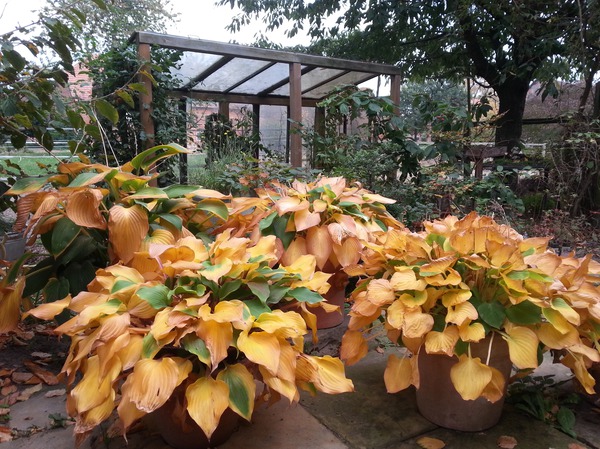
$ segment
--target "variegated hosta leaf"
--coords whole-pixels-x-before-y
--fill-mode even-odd
[[[240,416],[250,421],[253,411],[255,399],[256,385],[253,376],[243,364],[228,365],[224,370],[219,372],[216,380],[220,380],[227,384],[229,391],[229,407]]]
[[[229,406],[230,401],[229,396],[230,394],[228,385],[222,380],[214,379],[210,377],[202,377],[186,388],[187,411],[192,418],[204,432],[209,440],[216,429],[223,413]]]
[[[537,350],[539,341],[534,331],[526,327],[518,326],[514,326],[506,330],[507,335],[502,337],[508,342],[510,358],[514,365],[519,369],[536,368],[538,365],[538,361]]]
[[[581,317],[564,299],[560,298],[554,298],[551,302],[552,309],[557,311],[570,323],[576,326],[579,326],[581,322]]]
[[[120,205],[115,205],[109,211],[109,221],[108,226],[110,243],[113,251],[119,259],[126,263],[133,257],[134,252],[138,251],[142,242],[148,233],[149,227],[147,212],[141,206],[137,205],[127,208]]]
[[[330,356],[317,357],[300,354],[297,363],[297,380],[304,381],[312,383],[319,391],[330,394],[335,394],[355,391],[352,381],[345,377],[344,366],[340,359],[334,358]]]
[[[432,331],[427,334],[425,340],[425,349],[428,354],[445,354],[451,357],[454,353],[454,348],[459,339],[459,331],[457,327],[450,325],[445,328],[442,332]]]
[[[66,214],[69,219],[79,226],[100,229],[106,229],[107,223],[101,212],[101,203],[103,199],[103,195],[98,189],[87,189],[74,192],[68,198],[66,206]]]
[[[133,371],[126,380],[131,383],[128,392],[128,396],[123,399],[133,402],[137,408],[147,413],[154,411],[165,403],[172,394],[175,389],[187,376],[192,369],[192,365],[189,361],[178,358],[165,357],[159,360],[147,359],[139,360],[135,365]]]
[[[220,323],[216,321],[209,320],[199,322],[196,332],[198,336],[204,341],[210,353],[211,363],[211,371],[213,371],[217,368],[219,363],[227,357],[228,349],[233,343],[233,329],[231,323],[227,322]]]
[[[485,389],[491,381],[493,374],[490,367],[482,363],[479,358],[469,358],[466,354],[462,354],[459,358],[459,362],[452,366],[450,373],[451,380],[456,390],[464,400],[474,400],[480,397]]]
[[[363,358],[368,352],[368,346],[367,342],[364,338],[361,331],[348,330],[343,334],[340,352],[340,358],[345,361],[346,365],[351,366]]]
[[[277,374],[280,356],[280,344],[278,339],[275,335],[264,332],[254,332],[250,333],[244,331],[240,333],[237,342],[237,348],[251,361],[255,363],[266,367],[273,375]]]
[[[393,354],[389,356],[384,374],[384,380],[387,392],[390,393],[395,393],[405,389],[414,384],[415,376],[418,376],[418,372],[415,371],[416,367],[416,364],[412,358],[404,357],[400,358]]]
[[[568,322],[568,320],[558,311],[553,309],[547,308],[543,308],[542,312],[544,316],[548,321],[551,324],[561,333],[565,334],[569,332],[574,326]]]

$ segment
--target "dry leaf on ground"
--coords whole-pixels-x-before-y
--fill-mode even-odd
[[[54,385],[58,384],[58,378],[52,373],[42,368],[35,363],[28,361],[26,361],[22,364],[45,383],[48,385]]]
[[[584,446],[576,443],[571,443],[568,445],[568,449],[588,449]]]
[[[33,374],[24,372],[13,372],[11,376],[12,381],[19,384],[22,384],[30,380],[33,376]]]
[[[40,359],[45,359],[52,358],[52,354],[43,352],[32,352],[31,355],[32,357]]]
[[[41,383],[36,385],[29,388],[25,389],[21,392],[17,398],[18,401],[25,401],[29,399],[33,394],[41,390],[42,389],[42,385]]]
[[[46,392],[44,396],[47,398],[51,398],[61,396],[66,394],[66,390],[64,389],[57,389],[55,390],[51,390],[47,392]]]
[[[499,447],[503,449],[514,449],[517,445],[518,444],[516,438],[515,438],[511,436],[501,435],[503,436],[500,436],[497,442],[498,447]]]
[[[7,396],[17,391],[17,387],[13,384],[14,385],[11,385],[4,387],[0,390],[0,394],[3,396]]]
[[[419,446],[424,449],[441,449],[445,447],[445,443],[441,440],[435,438],[427,437],[423,437],[421,438],[420,438],[416,441]]]
[[[1,407],[0,410],[0,416],[5,416],[10,414],[10,408]]]
[[[12,440],[12,435],[10,427],[0,426],[0,443],[7,442]]]

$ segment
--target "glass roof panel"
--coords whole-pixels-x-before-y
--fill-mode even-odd
[[[321,68],[317,68],[307,73],[302,75],[302,91],[305,91],[331,78],[344,72],[343,70],[337,69]],[[273,94],[278,95],[289,96],[290,88],[289,83],[288,83],[273,92]]]
[[[180,87],[186,84],[195,77],[211,66],[222,58],[222,56],[192,52],[184,52],[180,60],[181,66],[178,70],[171,68],[171,72],[177,79],[180,83]]]
[[[216,72],[210,75],[204,80],[196,85],[194,89],[204,90],[218,92],[222,92],[227,90],[231,87],[257,71],[270,64],[268,61],[244,59],[245,58],[235,58],[223,66]]]
[[[316,88],[310,91],[307,91],[302,95],[306,98],[314,98],[319,99],[325,96],[337,86],[344,84],[357,84],[365,80],[373,77],[374,75],[369,73],[361,72],[350,72],[334,80]]]
[[[230,92],[240,94],[257,94],[279,82],[289,77],[289,64],[285,63],[278,63],[260,73],[260,75],[244,83]]]

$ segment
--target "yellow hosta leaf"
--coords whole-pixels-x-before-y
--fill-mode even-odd
[[[340,358],[349,366],[354,364],[366,356],[368,352],[368,346],[367,342],[364,338],[362,332],[352,330],[348,330],[343,334],[340,352]]]
[[[57,315],[64,311],[69,305],[71,301],[71,297],[70,295],[62,299],[48,303],[41,304],[35,308],[28,311],[23,314],[23,319],[30,315],[43,320],[51,320]]]
[[[384,374],[384,380],[387,392],[390,393],[395,393],[405,389],[414,384],[414,378],[415,372],[414,367],[415,363],[411,358],[405,357],[400,358],[393,354],[388,357],[387,365]]]
[[[109,398],[114,398],[114,393],[113,384],[121,370],[121,363],[111,363],[109,372],[104,375],[100,372],[100,361],[98,356],[95,355],[86,359],[83,369],[84,374],[81,380],[73,389],[70,394],[75,409],[77,413],[82,413],[99,406]]]
[[[129,375],[128,379],[131,383],[126,400],[133,402],[138,409],[148,413],[152,412],[164,404],[172,394],[175,389],[187,376],[192,369],[192,363],[186,360],[166,357],[159,360],[149,359],[139,360],[134,366],[133,372]]]
[[[569,347],[568,350],[572,353],[581,354],[592,362],[596,363],[600,362],[600,352],[596,348],[590,347],[582,343],[578,343]]]
[[[308,229],[306,233],[306,251],[310,254],[314,255],[316,259],[316,265],[322,270],[329,258],[332,252],[332,248],[333,244],[329,233],[326,226],[316,226]]]
[[[7,287],[0,287],[0,333],[7,333],[16,329],[20,319],[20,308],[22,293],[25,286],[25,277],[19,277],[14,285]]]
[[[506,380],[501,372],[497,369],[493,367],[490,367],[492,374],[492,378],[489,384],[487,385],[482,393],[482,397],[486,398],[490,402],[494,403],[504,397],[505,393]]]
[[[279,216],[281,216],[288,212],[293,212],[309,208],[310,203],[297,197],[285,197],[275,202],[275,208],[277,209]]]
[[[297,372],[298,380],[302,380],[313,383],[319,391],[330,394],[335,394],[355,391],[352,381],[345,377],[344,366],[340,359],[329,356],[318,357],[301,354],[297,361]]]
[[[107,223],[101,212],[100,207],[103,197],[102,193],[96,189],[86,189],[77,191],[70,195],[67,202],[65,210],[67,217],[76,224],[83,227],[102,229],[106,229]]]
[[[297,234],[285,251],[281,259],[281,264],[286,266],[290,265],[299,258],[304,255],[308,254],[305,238]]]
[[[386,313],[387,322],[395,329],[401,329],[403,325],[404,321],[404,314],[407,308],[401,300],[396,300],[387,308]]]
[[[254,378],[245,366],[239,363],[227,366],[224,370],[218,373],[217,379],[226,383],[229,389],[229,407],[236,413],[250,422],[253,411],[255,399],[256,385]]]
[[[446,291],[442,296],[442,302],[444,306],[448,308],[455,305],[462,304],[469,300],[472,296],[472,292],[470,290],[460,289],[452,289]]]
[[[464,302],[454,306],[449,306],[447,314],[445,320],[448,323],[452,323],[456,324],[460,326],[467,321],[475,321],[478,317],[478,313],[476,309],[471,302]]]
[[[187,411],[192,418],[204,432],[209,440],[219,424],[220,419],[225,410],[229,407],[229,387],[224,381],[211,378],[212,377],[202,377],[186,388]]]
[[[285,266],[282,265],[281,267],[288,272],[294,274],[299,274],[302,279],[309,279],[315,273],[316,260],[315,256],[311,254],[307,254],[296,259],[291,265]]]
[[[519,369],[536,368],[538,364],[537,350],[539,341],[534,331],[526,327],[519,326],[515,326],[506,330],[507,336],[502,336],[508,342],[510,358],[514,365]]]
[[[366,293],[368,301],[375,305],[380,306],[391,304],[395,299],[395,292],[390,283],[390,281],[383,279],[375,279],[370,281],[367,287],[367,293]]]
[[[459,362],[452,366],[450,373],[451,380],[456,390],[464,400],[474,400],[480,397],[485,389],[491,381],[493,374],[490,367],[482,363],[479,358],[469,358],[466,354],[462,354],[459,358]]]
[[[445,273],[447,269],[451,267],[457,260],[455,256],[446,256],[425,264],[420,267],[420,272],[422,276],[431,276],[439,274]]]
[[[288,399],[290,403],[299,401],[300,397],[298,390],[296,386],[295,382],[288,380],[275,376],[262,366],[259,366],[259,370],[266,385],[271,389],[280,394]]]
[[[427,334],[425,340],[425,349],[427,353],[434,354],[445,354],[451,357],[454,353],[454,348],[459,339],[459,329],[455,326],[449,326],[441,332],[432,331]]]
[[[564,334],[569,332],[569,330],[573,328],[573,325],[569,323],[567,319],[558,311],[553,309],[545,308],[541,310],[544,316],[548,321],[550,323],[560,332]]]
[[[220,322],[210,320],[206,321],[201,321],[197,326],[196,333],[204,342],[210,353],[211,365],[211,371],[213,371],[217,368],[219,363],[227,357],[229,347],[233,342],[233,329],[231,323],[227,322]]]
[[[484,326],[480,323],[471,323],[470,321],[466,321],[461,325],[459,327],[459,333],[460,339],[466,342],[477,342],[485,338],[485,330]]]
[[[144,416],[147,413],[137,408],[135,404],[129,399],[130,395],[129,391],[132,384],[131,379],[129,376],[121,387],[122,397],[117,408],[117,411],[120,419],[123,424],[124,432],[135,422]]]
[[[317,212],[310,212],[308,208],[297,211],[294,215],[294,221],[295,227],[297,232],[300,232],[320,224],[321,220],[320,214]]]
[[[457,286],[461,284],[462,278],[456,270],[449,268],[445,274],[439,274],[423,278],[429,285],[438,287],[445,286]]]
[[[344,242],[340,245],[333,244],[332,248],[334,253],[335,254],[340,266],[343,268],[354,265],[358,263],[360,259],[360,253],[362,249],[362,245],[357,237],[350,237],[343,241]]]
[[[133,367],[138,360],[140,360],[143,349],[143,337],[140,335],[130,335],[129,340],[126,346],[125,346],[116,353],[120,360],[122,365],[122,370],[125,371]]]
[[[573,309],[564,299],[560,298],[554,298],[551,302],[552,309],[557,311],[570,323],[576,326],[579,326],[581,322],[581,318],[578,312]]]
[[[564,333],[559,330],[551,323],[542,323],[537,331],[537,335],[540,341],[546,346],[551,349],[563,349],[576,344],[580,341],[579,334],[576,328],[572,326]]]
[[[593,376],[588,372],[584,358],[584,357],[578,354],[570,353],[560,361],[569,368],[570,368],[581,385],[587,393],[592,395],[596,394],[594,387],[596,382]]]
[[[409,338],[418,338],[423,336],[433,328],[434,320],[430,314],[421,312],[418,310],[407,312],[404,315],[404,322],[402,330],[404,335]]]
[[[254,332],[250,333],[244,331],[240,333],[237,342],[237,346],[240,351],[244,353],[249,360],[255,363],[266,367],[273,375],[277,374],[280,356],[280,344],[278,339],[275,335],[264,332]]]
[[[282,338],[293,338],[303,336],[307,331],[305,321],[299,313],[291,311],[289,312],[284,312],[280,310],[274,310],[269,313],[263,313],[257,318],[253,324],[253,327],[262,329],[264,331]]]
[[[211,307],[207,304],[203,305],[198,312],[198,316],[205,320],[211,320],[220,323],[232,323],[243,320],[244,308],[244,302],[237,300],[220,301],[214,308],[214,311],[211,311]]]
[[[148,233],[149,227],[147,212],[141,206],[137,205],[127,208],[120,205],[115,205],[109,211],[109,221],[108,225],[109,235],[109,240],[113,251],[117,257],[125,263],[131,260],[135,252],[139,250],[142,242]]]
[[[113,390],[110,396],[105,399],[102,403],[85,412],[77,414],[74,431],[76,434],[80,434],[88,432],[110,417],[115,407],[115,394]]]
[[[427,286],[427,282],[421,279],[417,280],[416,274],[412,268],[408,267],[397,267],[395,272],[390,279],[390,283],[393,289],[397,291],[406,290],[416,290],[420,291],[425,289]]]

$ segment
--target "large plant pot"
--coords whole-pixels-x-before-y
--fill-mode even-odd
[[[416,392],[417,404],[420,413],[427,419],[437,425],[451,429],[465,431],[480,431],[495,426],[501,417],[505,397],[493,403],[484,398],[479,398],[475,400],[463,400],[452,384],[450,373],[452,366],[458,362],[458,358],[435,354],[427,354],[423,349],[418,356],[418,362],[420,385]],[[499,370],[508,382],[512,368],[507,343],[498,335],[494,336],[489,365]],[[484,341],[471,345],[471,357],[479,357],[484,364],[487,359],[490,340],[488,336]]]
[[[10,232],[1,236],[0,245],[0,259],[10,262],[12,262],[20,258],[24,253],[26,245],[26,240],[22,234],[18,233],[14,233]]]
[[[178,388],[171,397],[163,406],[146,416],[146,423],[150,430],[158,432],[168,445],[176,449],[208,449],[222,444],[229,439],[232,434],[239,427],[239,416],[229,408],[224,412],[217,428],[209,441],[202,430],[185,410],[184,390]]]
[[[317,316],[317,329],[328,329],[340,325],[344,320],[344,308],[346,297],[345,290],[348,283],[348,277],[346,273],[342,272],[336,272],[328,281],[331,286],[328,292],[322,297],[330,304],[339,306],[339,311],[327,312],[323,309],[319,307],[310,310]]]

